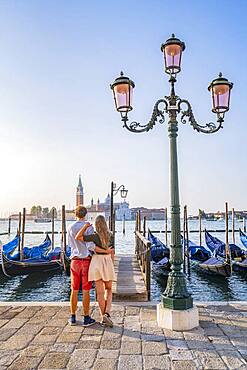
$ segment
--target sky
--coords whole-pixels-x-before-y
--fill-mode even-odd
[[[197,213],[198,207],[207,211],[223,210],[225,201],[236,209],[247,209],[246,192],[247,125],[246,121],[247,83],[246,63],[247,49],[247,1],[209,0],[174,1],[162,0],[126,0],[120,3],[115,1],[51,0],[0,0],[0,142],[1,154],[0,217],[36,205],[74,208],[75,202],[75,191],[80,173],[84,188],[86,204],[90,204],[91,198],[103,200],[109,191],[111,180],[129,189],[128,198],[131,207],[169,207],[169,144],[167,132],[167,122],[144,134],[132,134],[122,127],[119,114],[115,111],[112,94],[109,86],[122,70],[135,82],[133,109],[128,118],[145,123],[149,120],[155,101],[169,94],[168,74],[164,73],[163,60],[160,46],[173,33],[187,45],[182,57],[182,69],[177,79],[176,94],[190,101],[197,120],[201,125],[216,119],[211,110],[211,98],[206,86],[221,72],[234,84],[231,99],[231,109],[226,115],[223,129],[212,135],[199,134],[188,125],[179,124],[178,148],[180,193],[180,205],[187,204],[189,214]]]

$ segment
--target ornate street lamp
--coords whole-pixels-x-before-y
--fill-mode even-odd
[[[114,206],[113,199],[116,194],[120,191],[121,198],[125,199],[127,197],[128,191],[125,187],[124,185],[121,185],[117,188],[115,183],[113,182],[111,182],[111,196],[110,213],[110,230],[113,231],[113,218]]]
[[[180,233],[180,215],[179,194],[178,171],[177,148],[178,114],[183,125],[188,122],[196,131],[209,134],[217,132],[221,128],[224,121],[225,112],[229,110],[230,94],[233,84],[220,74],[209,86],[209,91],[211,92],[213,105],[212,111],[216,114],[217,119],[217,123],[210,122],[205,125],[201,125],[196,121],[189,101],[181,98],[175,94],[175,89],[176,75],[181,71],[181,63],[182,53],[185,49],[185,44],[173,35],[160,47],[164,55],[165,67],[165,71],[170,77],[169,81],[171,86],[170,95],[160,99],[155,103],[150,121],[145,126],[135,121],[128,124],[128,112],[132,110],[132,94],[135,83],[121,73],[121,77],[117,78],[111,86],[114,96],[117,111],[121,112],[121,117],[125,128],[130,131],[136,133],[147,132],[153,128],[158,121],[162,125],[165,121],[165,114],[169,115],[168,126],[168,134],[170,141],[170,188],[171,210],[171,243],[170,247],[171,255],[170,259],[171,263],[171,271],[169,275],[166,289],[162,296],[162,303],[158,306],[157,317],[160,326],[175,330],[188,330],[198,325],[198,311],[193,305],[193,300],[187,289],[185,276],[182,271],[183,255]],[[119,94],[125,95],[120,99]]]

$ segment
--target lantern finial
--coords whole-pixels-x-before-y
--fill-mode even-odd
[[[222,76],[222,72],[220,72],[219,75],[220,79]]]
[[[173,32],[171,36],[173,38],[175,38],[175,34]]]
[[[123,76],[124,74],[122,70],[120,73],[120,76]]]

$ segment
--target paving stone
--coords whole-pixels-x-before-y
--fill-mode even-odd
[[[240,349],[237,351],[239,351],[241,355],[247,363],[247,349]]]
[[[24,335],[29,334],[36,335],[41,331],[43,327],[42,325],[30,324],[28,323],[31,321],[27,321],[29,322],[27,323],[18,330],[18,335]]]
[[[142,353],[141,348],[141,341],[140,341],[136,340],[138,341],[126,342],[122,342],[120,351],[121,355],[138,355]]]
[[[103,339],[112,339],[116,338],[117,339],[121,338],[123,331],[123,330],[122,326],[115,326],[112,328],[108,328],[106,327],[103,335]]]
[[[142,356],[140,355],[120,355],[118,365],[118,370],[130,370],[128,369],[135,370],[141,370],[142,368]]]
[[[105,330],[104,327],[98,324],[96,324],[94,325],[89,327],[85,327],[85,328],[82,334],[85,335],[99,335],[103,334],[104,330]]]
[[[14,328],[10,329],[5,329],[5,327],[2,327],[0,330],[0,341],[4,341],[11,337],[13,335],[17,332],[17,329]]]
[[[40,334],[43,335],[59,335],[61,333],[62,329],[61,327],[45,327],[41,330]]]
[[[102,339],[101,343],[100,348],[105,349],[119,349],[121,345],[121,340],[119,339]]]
[[[141,336],[140,332],[139,331],[135,331],[125,330],[123,332],[122,338],[122,342],[130,342],[138,340],[140,340]]]
[[[118,361],[115,359],[107,358],[109,359],[104,358],[102,359],[96,359],[95,364],[94,362],[93,370],[115,370],[117,369],[117,365]]]
[[[81,336],[81,333],[69,333],[68,332],[60,334],[58,338],[57,339],[57,343],[77,343],[79,340]]]
[[[30,344],[29,346],[24,349],[21,353],[22,356],[33,357],[43,357],[49,350],[49,346],[41,345],[34,345]]]
[[[5,319],[9,320],[15,317],[15,315],[16,317],[18,313],[17,312],[13,312],[10,310],[2,313],[1,314],[1,319]]]
[[[210,327],[204,328],[204,334],[207,336],[223,336],[224,334],[224,333],[221,328],[217,326],[212,326],[214,327]]]
[[[51,352],[47,354],[39,366],[39,369],[61,369],[66,368],[66,366],[70,358],[70,355],[67,353],[61,352],[63,353],[55,352]]]
[[[113,350],[101,349],[98,351],[98,355],[97,358],[100,359],[118,359],[119,355],[119,350]]]
[[[212,350],[206,350],[202,351],[198,350],[194,350],[192,351],[194,359],[195,358],[197,359],[201,367],[202,365],[202,369],[209,369],[216,370],[227,369],[227,368],[223,361],[217,352]]]
[[[79,325],[72,325],[68,324],[63,328],[63,332],[74,332],[83,333],[84,329],[84,327],[83,326],[78,324]]]
[[[39,364],[41,360],[41,358],[39,357],[33,357],[21,356],[15,360],[8,368],[8,370],[31,370],[36,369]]]
[[[7,366],[11,365],[14,360],[19,356],[19,352],[18,351],[8,350],[2,350],[2,346],[1,345],[0,356],[0,366]]]
[[[131,306],[127,306],[126,309],[126,314],[127,316],[130,315],[134,316],[135,314],[135,316],[140,314],[140,307]]]
[[[18,329],[24,325],[28,319],[22,319],[14,318],[10,320],[9,320],[7,324],[5,325],[4,329],[11,329],[13,328]]]
[[[153,355],[161,355],[169,353],[165,342],[143,342],[142,347],[142,353],[144,356]]]
[[[144,341],[154,341],[156,342],[165,341],[165,337],[164,335],[148,334],[141,334],[141,340]]]
[[[37,312],[41,310],[41,307],[37,306],[33,306],[31,307],[27,307],[22,311],[19,313],[18,312],[17,318],[20,319],[29,319],[33,317]],[[50,317],[49,315],[48,317]]]
[[[195,338],[190,340],[186,340],[186,342],[188,346],[189,349],[199,349],[203,350],[208,349],[213,349],[215,348],[211,342],[209,341],[207,337],[201,337],[199,338]]]
[[[63,343],[57,343],[53,344],[53,345],[49,347],[49,351],[52,352],[60,352],[71,353],[73,352],[75,348],[75,344]]]
[[[6,322],[7,324],[9,320],[7,319],[0,319],[0,328],[6,324]]]
[[[77,342],[76,349],[98,349],[100,346],[100,342],[102,337],[100,336],[95,336],[97,335],[91,336],[93,335],[87,335],[89,336],[84,335],[81,339],[81,340]]]
[[[180,361],[172,361],[172,370],[198,370],[198,367],[195,361],[189,360],[182,360]]]
[[[7,306],[0,306],[0,315],[1,315],[5,312],[11,309],[13,307],[9,306],[5,305]]]
[[[1,344],[1,349],[18,350],[24,349],[29,343],[33,339],[33,335],[15,335],[11,337],[6,341]]]
[[[156,307],[154,308],[141,308],[140,315],[141,322],[142,321],[156,321],[156,315],[157,315],[156,311]]]
[[[191,351],[189,350],[170,350],[169,353],[171,360],[174,361],[192,360],[193,360],[193,356]]]
[[[186,341],[185,340],[175,339],[173,340],[169,339],[166,341],[168,349],[173,350],[189,349],[188,348],[188,346]]]
[[[168,355],[163,355],[165,356],[144,356],[144,370],[149,370],[154,369],[152,370],[162,369],[167,370],[171,369],[171,363],[170,359]]]
[[[33,343],[34,344],[51,344],[55,343],[56,340],[58,336],[57,334],[53,335],[45,335],[39,334],[34,338]]]
[[[46,326],[57,327],[65,327],[68,323],[68,319],[64,319],[62,318],[60,319],[54,319],[48,320]]]
[[[247,364],[243,357],[238,353],[240,352],[234,351],[225,350],[223,351],[218,351],[218,352],[225,363],[229,369],[245,369],[247,368]]]
[[[230,340],[235,347],[237,347],[238,351],[240,349],[244,350],[245,348],[247,351],[247,337],[242,337],[240,338],[230,338]]]
[[[81,349],[76,349],[71,355],[69,362],[67,365],[67,369],[76,370],[88,369],[92,367],[95,360],[97,354],[97,350]]]
[[[178,332],[167,329],[163,329],[163,332],[166,339],[182,339],[182,340],[184,339],[184,335],[183,332]]]
[[[215,336],[210,336],[209,339],[211,342],[213,346],[217,351],[220,350],[233,350],[235,349],[233,345],[229,340],[227,337]]]

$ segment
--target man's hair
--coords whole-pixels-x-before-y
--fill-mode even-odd
[[[86,216],[87,212],[87,211],[86,207],[82,206],[83,205],[78,205],[75,210],[75,214],[77,218],[84,218]]]

